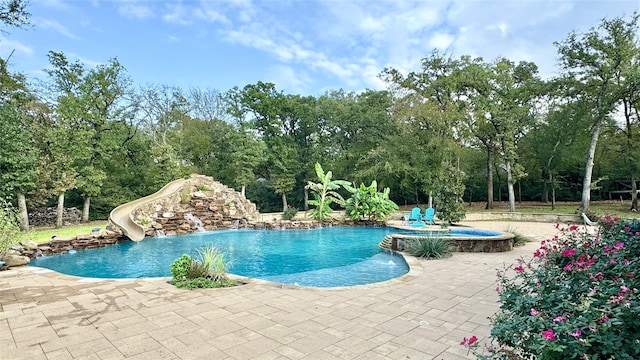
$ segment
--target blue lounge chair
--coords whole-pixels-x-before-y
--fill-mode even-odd
[[[416,207],[412,209],[411,213],[408,218],[408,221],[411,225],[416,226],[424,225],[424,224],[422,220],[421,209],[417,207]]]
[[[422,218],[423,221],[431,225],[435,224],[434,223],[434,219],[435,211],[433,208],[429,207],[430,208],[425,209],[425,213],[423,217]]]

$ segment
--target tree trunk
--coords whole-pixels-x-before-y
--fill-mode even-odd
[[[549,180],[548,180],[551,176],[550,172],[543,170],[542,178],[543,180],[543,190],[542,197],[541,201],[546,204],[547,203],[548,203],[549,196],[548,198],[548,192]]]
[[[55,227],[60,229],[63,225],[63,221],[64,203],[65,193],[61,192],[58,197],[57,212],[56,224]]]
[[[631,199],[631,205],[630,210],[636,212],[637,212],[638,208],[638,195],[637,182],[635,177],[632,173],[631,179],[632,183],[631,192],[632,190]]]
[[[433,207],[433,198],[431,190],[429,193],[428,200],[428,207],[431,208]]]
[[[552,194],[552,201],[551,199],[552,206],[552,210],[555,210],[555,187],[553,181],[553,176],[552,172],[548,172],[548,183],[551,188]]]
[[[30,226],[29,224],[28,211],[27,209],[25,195],[22,193],[18,192],[17,195],[19,214],[20,212],[20,227],[22,231],[29,231]]]
[[[556,198],[556,194],[555,187],[553,184],[553,177],[550,172],[549,178],[550,176],[550,180],[552,191],[552,201],[551,199],[552,205],[552,210],[555,210]]]
[[[304,193],[304,210],[307,211],[309,210],[309,204],[308,206],[309,197],[309,193],[307,188],[305,186]]]
[[[487,146],[487,202],[486,209],[488,210],[493,209],[494,206],[493,201],[494,196],[493,177],[493,154],[491,149]]]
[[[86,196],[84,200],[83,208],[82,213],[82,222],[88,222],[89,220],[89,214],[91,198],[90,196]]]
[[[519,181],[518,184],[518,203],[521,204],[522,204],[522,194],[521,185],[521,181]]]
[[[284,192],[282,195],[283,211],[283,212],[287,210],[287,205],[288,207],[286,195]]]
[[[244,185],[242,185],[241,190],[241,195],[246,198],[245,192],[246,190],[246,186]]]
[[[599,135],[600,130],[603,120],[598,120],[594,125],[593,131],[587,157],[585,169],[585,175],[583,181],[582,197],[581,201],[580,210],[585,213],[588,211],[590,200],[590,192],[594,162],[595,153]]]
[[[504,165],[505,163],[505,167],[507,174],[507,187],[508,191],[509,209],[510,212],[515,212],[515,195],[513,183],[513,178],[511,168],[511,164],[509,159],[505,157]]]

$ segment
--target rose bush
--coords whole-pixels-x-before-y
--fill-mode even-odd
[[[640,359],[640,263],[640,224],[639,220],[622,222],[618,219],[607,216],[599,220],[600,226],[597,233],[591,235],[575,225],[562,229],[560,235],[542,242],[540,248],[535,251],[531,260],[522,259],[498,272],[498,291],[501,304],[499,312],[492,318],[491,342],[489,347],[480,349],[477,342],[463,341],[463,345],[469,347],[480,359]]]

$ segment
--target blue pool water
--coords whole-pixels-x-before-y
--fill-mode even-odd
[[[216,246],[233,262],[229,272],[238,275],[289,284],[320,287],[346,286],[379,282],[400,276],[408,272],[408,266],[402,257],[381,251],[378,247],[379,242],[388,234],[399,230],[386,228],[344,227],[330,227],[317,229],[276,231],[272,230],[226,230],[160,238],[148,238],[143,241],[121,243],[101,248],[78,251],[73,254],[65,254],[43,257],[32,261],[30,265],[47,268],[66,274],[94,278],[131,278],[171,276],[169,266],[174,260],[184,254],[197,256],[197,250],[209,244]]]

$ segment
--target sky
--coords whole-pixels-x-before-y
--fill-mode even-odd
[[[275,83],[276,89],[285,93],[318,96],[330,90],[362,91],[366,89],[379,90],[389,88],[378,76],[388,66],[404,73],[420,70],[420,61],[435,49],[455,57],[470,55],[492,61],[502,56],[515,62],[531,61],[537,64],[542,77],[547,78],[559,74],[555,42],[562,42],[571,31],[583,33],[598,25],[603,18],[628,17],[640,9],[640,0],[429,0],[413,1],[391,0],[175,0],[171,1],[157,0],[29,0],[32,26],[27,29],[4,28],[0,36],[0,57],[10,56],[10,70],[21,72],[29,79],[46,79],[49,51],[63,52],[71,61],[77,60],[92,68],[115,58],[121,63],[136,86],[163,85],[224,91],[261,81]]]

